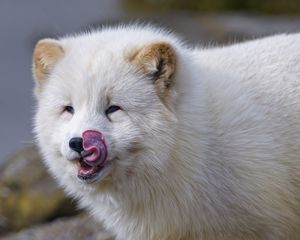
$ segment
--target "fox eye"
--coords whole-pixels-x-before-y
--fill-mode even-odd
[[[69,114],[74,114],[74,108],[71,106],[65,106],[63,111],[66,112],[71,113]]]
[[[117,112],[115,111],[121,110],[121,107],[120,107],[116,105],[114,105],[110,106],[110,107],[106,109],[105,113],[107,116],[112,113]]]

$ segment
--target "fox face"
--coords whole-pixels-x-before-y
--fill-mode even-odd
[[[133,41],[124,41],[121,37],[120,30],[109,34],[104,31],[79,37],[71,37],[59,40],[45,39],[38,42],[34,50],[33,65],[33,71],[36,82],[36,93],[38,105],[35,121],[35,130],[38,142],[47,165],[62,185],[72,184],[92,188],[102,184],[106,186],[118,183],[124,183],[129,178],[142,174],[147,174],[152,171],[161,172],[167,163],[168,156],[172,150],[177,119],[174,114],[174,104],[176,100],[175,80],[176,68],[176,53],[171,44],[157,39],[150,40],[146,38],[137,44]]]

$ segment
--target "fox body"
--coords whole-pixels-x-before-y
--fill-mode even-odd
[[[197,239],[206,240],[300,240],[300,34],[279,35],[237,44],[231,46],[206,49],[188,47],[175,35],[159,29],[139,26],[123,26],[100,30],[59,39],[45,39],[38,42],[34,51],[33,73],[36,80],[37,111],[35,118],[35,130],[37,141],[46,164],[50,171],[69,194],[79,200],[80,205],[86,208],[113,233],[116,239],[171,240]],[[80,141],[94,148],[92,152],[82,147]],[[90,161],[87,157],[90,153],[95,157]],[[84,136],[85,130],[92,134]],[[79,141],[74,145],[71,139]],[[99,161],[99,153],[104,160]]]

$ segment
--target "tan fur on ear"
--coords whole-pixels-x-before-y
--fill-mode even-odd
[[[54,66],[60,58],[61,59],[64,55],[64,51],[61,45],[60,45],[59,41],[52,39],[43,39],[38,42],[35,47],[33,57],[33,73],[38,84],[39,85],[41,85],[47,78],[49,73]]]
[[[153,79],[158,96],[164,101],[167,101],[168,96],[170,95],[170,91],[174,83],[174,76],[176,65],[176,58],[174,50],[170,44],[162,42],[158,42],[156,43],[152,43],[148,45],[137,51],[131,53],[129,59],[135,63],[139,69],[143,71],[146,75]]]

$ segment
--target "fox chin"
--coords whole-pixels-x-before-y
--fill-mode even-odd
[[[269,240],[300,240],[300,34],[282,34],[223,47],[207,48],[189,46],[173,33],[149,26],[129,25],[108,28],[58,39],[42,39],[36,44],[33,55],[33,71],[37,104],[34,131],[44,162],[59,184],[111,232],[117,240]]]

